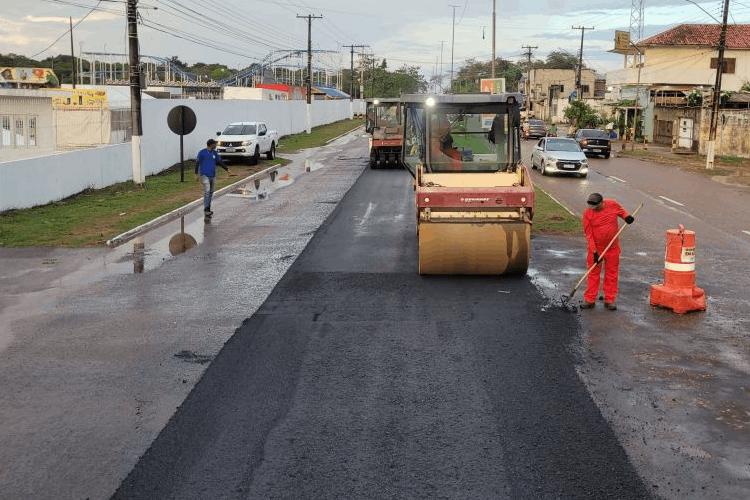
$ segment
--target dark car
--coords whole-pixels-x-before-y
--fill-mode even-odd
[[[537,139],[542,138],[547,136],[548,130],[546,125],[543,120],[535,119],[530,119],[523,128],[523,136],[525,139],[529,139],[533,138]]]
[[[610,137],[607,131],[599,129],[580,129],[575,133],[575,138],[582,150],[587,155],[601,155],[606,158],[610,158],[611,150]]]

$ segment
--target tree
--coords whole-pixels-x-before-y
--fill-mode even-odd
[[[593,110],[589,105],[582,101],[572,101],[565,110],[564,115],[576,128],[595,128],[601,125],[604,121],[602,117]]]
[[[455,73],[453,92],[464,93],[479,92],[481,79],[491,77],[491,61],[479,61],[473,58],[465,61],[461,68]],[[496,58],[496,70],[495,74],[497,78],[505,78],[506,82],[506,89],[511,90],[517,88],[520,79],[523,73],[522,68],[519,64],[500,58]]]
[[[553,69],[576,69],[578,65],[578,57],[561,49],[559,49],[551,52],[547,55],[546,60],[543,65],[544,68]]]
[[[364,68],[364,79],[363,83],[364,97],[398,97],[402,94],[415,93],[421,93],[427,91],[427,82],[417,66],[404,65],[394,71],[389,71],[385,58],[379,62],[368,55],[362,61]],[[351,79],[350,70],[342,70],[342,90],[348,92]],[[359,73],[355,67],[355,95],[359,90]]]

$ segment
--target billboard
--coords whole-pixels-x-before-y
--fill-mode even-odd
[[[30,68],[8,67],[0,67],[0,87],[36,86],[59,87],[59,80],[53,71],[48,68]]]
[[[88,89],[59,89],[52,98],[52,103],[53,109],[70,110],[95,110],[108,109],[108,101],[106,91],[102,90]]]
[[[505,78],[496,78],[492,79],[480,79],[480,92],[485,93],[498,94],[506,92]]]
[[[627,31],[615,30],[615,52],[626,53],[630,52],[630,33]]]

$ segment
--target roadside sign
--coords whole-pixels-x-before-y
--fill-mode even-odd
[[[493,78],[488,79],[480,79],[480,92],[484,93],[497,94],[503,93],[506,91],[505,78]]]
[[[184,135],[190,134],[195,128],[197,123],[197,119],[193,110],[187,106],[180,105],[172,108],[168,114],[167,123],[171,131],[180,136],[180,176],[181,182],[184,182],[184,146],[183,139]]]
[[[631,45],[630,36],[630,31],[615,30],[615,51],[618,52],[628,53],[630,49],[630,43]]]

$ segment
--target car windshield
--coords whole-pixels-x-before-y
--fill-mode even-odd
[[[558,140],[547,140],[547,151],[579,152],[581,151],[579,145],[573,140],[556,139]]]
[[[509,137],[511,130],[508,113],[498,113],[498,106],[450,108],[443,111],[436,111],[429,114],[429,169],[434,172],[464,171],[485,172],[492,172],[504,169],[513,163],[512,141]]]
[[[256,134],[256,125],[230,124],[226,128],[222,133],[222,135],[252,135]]]
[[[377,116],[377,127],[399,127],[399,107],[397,103],[391,104],[381,105],[376,108]]]
[[[582,137],[589,138],[608,138],[609,134],[606,131],[597,129],[585,129],[581,131]]]

